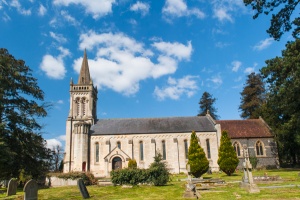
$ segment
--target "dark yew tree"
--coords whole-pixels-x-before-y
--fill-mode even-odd
[[[190,145],[188,151],[188,163],[190,166],[190,173],[194,176],[198,178],[199,177],[208,171],[209,167],[209,162],[202,147],[199,145],[197,136],[195,131],[193,131],[191,135]]]
[[[242,92],[241,93],[241,104],[238,108],[242,111],[241,116],[241,117],[245,119],[246,118],[254,119],[260,117],[261,113],[260,109],[264,102],[265,98],[265,89],[263,80],[261,75],[259,74],[255,74],[253,71],[252,73],[248,75],[245,86]]]
[[[300,1],[298,0],[244,0],[245,6],[251,5],[255,13],[253,17],[255,19],[262,13],[267,15],[272,13],[271,24],[267,32],[268,34],[276,40],[279,40],[283,33],[289,31],[293,29],[292,35],[296,38],[299,38],[300,32],[300,24],[299,9],[300,9],[299,5]],[[293,12],[296,11],[296,13]]]
[[[0,140],[1,152],[0,167],[1,171],[0,175],[0,179],[8,179],[14,177],[19,177],[21,171],[27,175],[35,178],[41,175],[48,169],[49,163],[45,160],[49,160],[50,153],[51,151],[45,147],[46,143],[45,141],[39,133],[41,126],[37,123],[37,118],[46,116],[46,105],[37,103],[37,101],[43,101],[44,95],[42,90],[38,87],[36,78],[32,77],[31,70],[28,66],[26,66],[24,61],[15,59],[6,49],[1,48],[0,51]]]
[[[235,170],[239,163],[239,160],[229,137],[227,131],[222,131],[221,141],[219,151],[219,157],[217,162],[221,170],[230,176],[230,175],[234,173]]]
[[[300,148],[300,71],[300,39],[297,39],[293,42],[287,42],[286,49],[282,51],[282,57],[277,57],[266,61],[267,66],[266,66],[261,69],[261,73],[266,80],[268,87],[267,100],[263,108],[263,117],[276,134],[275,137],[277,141],[279,149],[279,155],[281,163],[288,164],[299,164]]]
[[[213,97],[210,93],[206,92],[204,92],[199,102],[200,108],[200,110],[198,116],[205,116],[208,111],[212,118],[217,120],[220,117],[217,114],[217,110],[214,106],[214,104],[216,100],[216,98],[213,98]]]

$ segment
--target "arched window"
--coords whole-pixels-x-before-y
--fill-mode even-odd
[[[263,143],[261,141],[257,141],[256,144],[256,154],[257,156],[261,156],[264,155],[263,147]]]
[[[210,145],[209,139],[206,139],[207,155],[207,158],[210,159],[211,158]]]
[[[121,142],[119,140],[117,143],[117,146],[120,150],[121,148]]]
[[[143,161],[144,159],[143,147],[143,143],[144,142],[140,141],[140,160]]]
[[[163,156],[163,160],[166,160],[166,144],[164,140],[162,142],[162,147],[163,153],[162,151],[163,155],[161,156]]]
[[[234,149],[238,157],[241,156],[240,148],[241,150],[240,145],[238,142],[234,142],[233,147],[234,145]]]
[[[76,115],[79,116],[80,114],[80,101],[78,97],[75,101],[76,105]]]
[[[185,158],[188,159],[188,144],[187,140],[184,140],[185,156]]]
[[[99,145],[98,141],[95,145],[95,158],[96,162],[99,162]]]

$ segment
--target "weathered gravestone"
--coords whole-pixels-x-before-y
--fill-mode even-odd
[[[83,179],[78,179],[77,184],[81,194],[84,199],[89,198],[90,198],[90,196],[84,183]]]
[[[183,195],[184,198],[197,198],[197,199],[202,196],[200,194],[196,189],[196,185],[192,183],[192,178],[190,172],[190,166],[188,163],[187,168],[188,174],[186,187],[185,192]]]
[[[17,180],[13,179],[10,179],[9,184],[8,182],[7,196],[15,195],[17,190],[17,183],[18,185]]]
[[[24,196],[24,200],[37,200],[38,198],[38,186],[36,182],[36,181],[31,179],[31,180],[28,181],[25,185],[23,191],[25,192]]]

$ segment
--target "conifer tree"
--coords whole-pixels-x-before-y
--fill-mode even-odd
[[[206,92],[204,92],[199,102],[200,108],[200,110],[198,116],[205,116],[207,112],[209,112],[212,118],[217,120],[220,117],[215,113],[217,113],[217,109],[214,106],[214,104],[216,100],[210,93]]]
[[[242,92],[241,93],[241,104],[239,108],[242,112],[241,117],[244,118],[248,118],[253,119],[257,118],[261,115],[261,111],[260,110],[262,105],[263,105],[265,97],[264,96],[265,92],[264,83],[261,75],[259,74],[255,74],[254,72],[250,74],[249,74],[247,78],[245,86]]]
[[[209,167],[209,162],[202,147],[199,145],[197,136],[195,131],[193,131],[191,135],[190,146],[189,145],[188,156],[188,163],[190,166],[190,171],[192,175],[198,178],[199,177],[205,173],[206,173]]]
[[[239,161],[239,160],[233,146],[232,145],[229,137],[227,131],[222,131],[221,142],[219,150],[219,157],[217,162],[221,170],[227,174],[229,176],[233,173],[238,165]]]

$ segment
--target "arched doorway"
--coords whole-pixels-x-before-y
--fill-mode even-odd
[[[113,157],[112,164],[112,170],[122,169],[122,159],[119,157],[115,157],[114,159]]]

